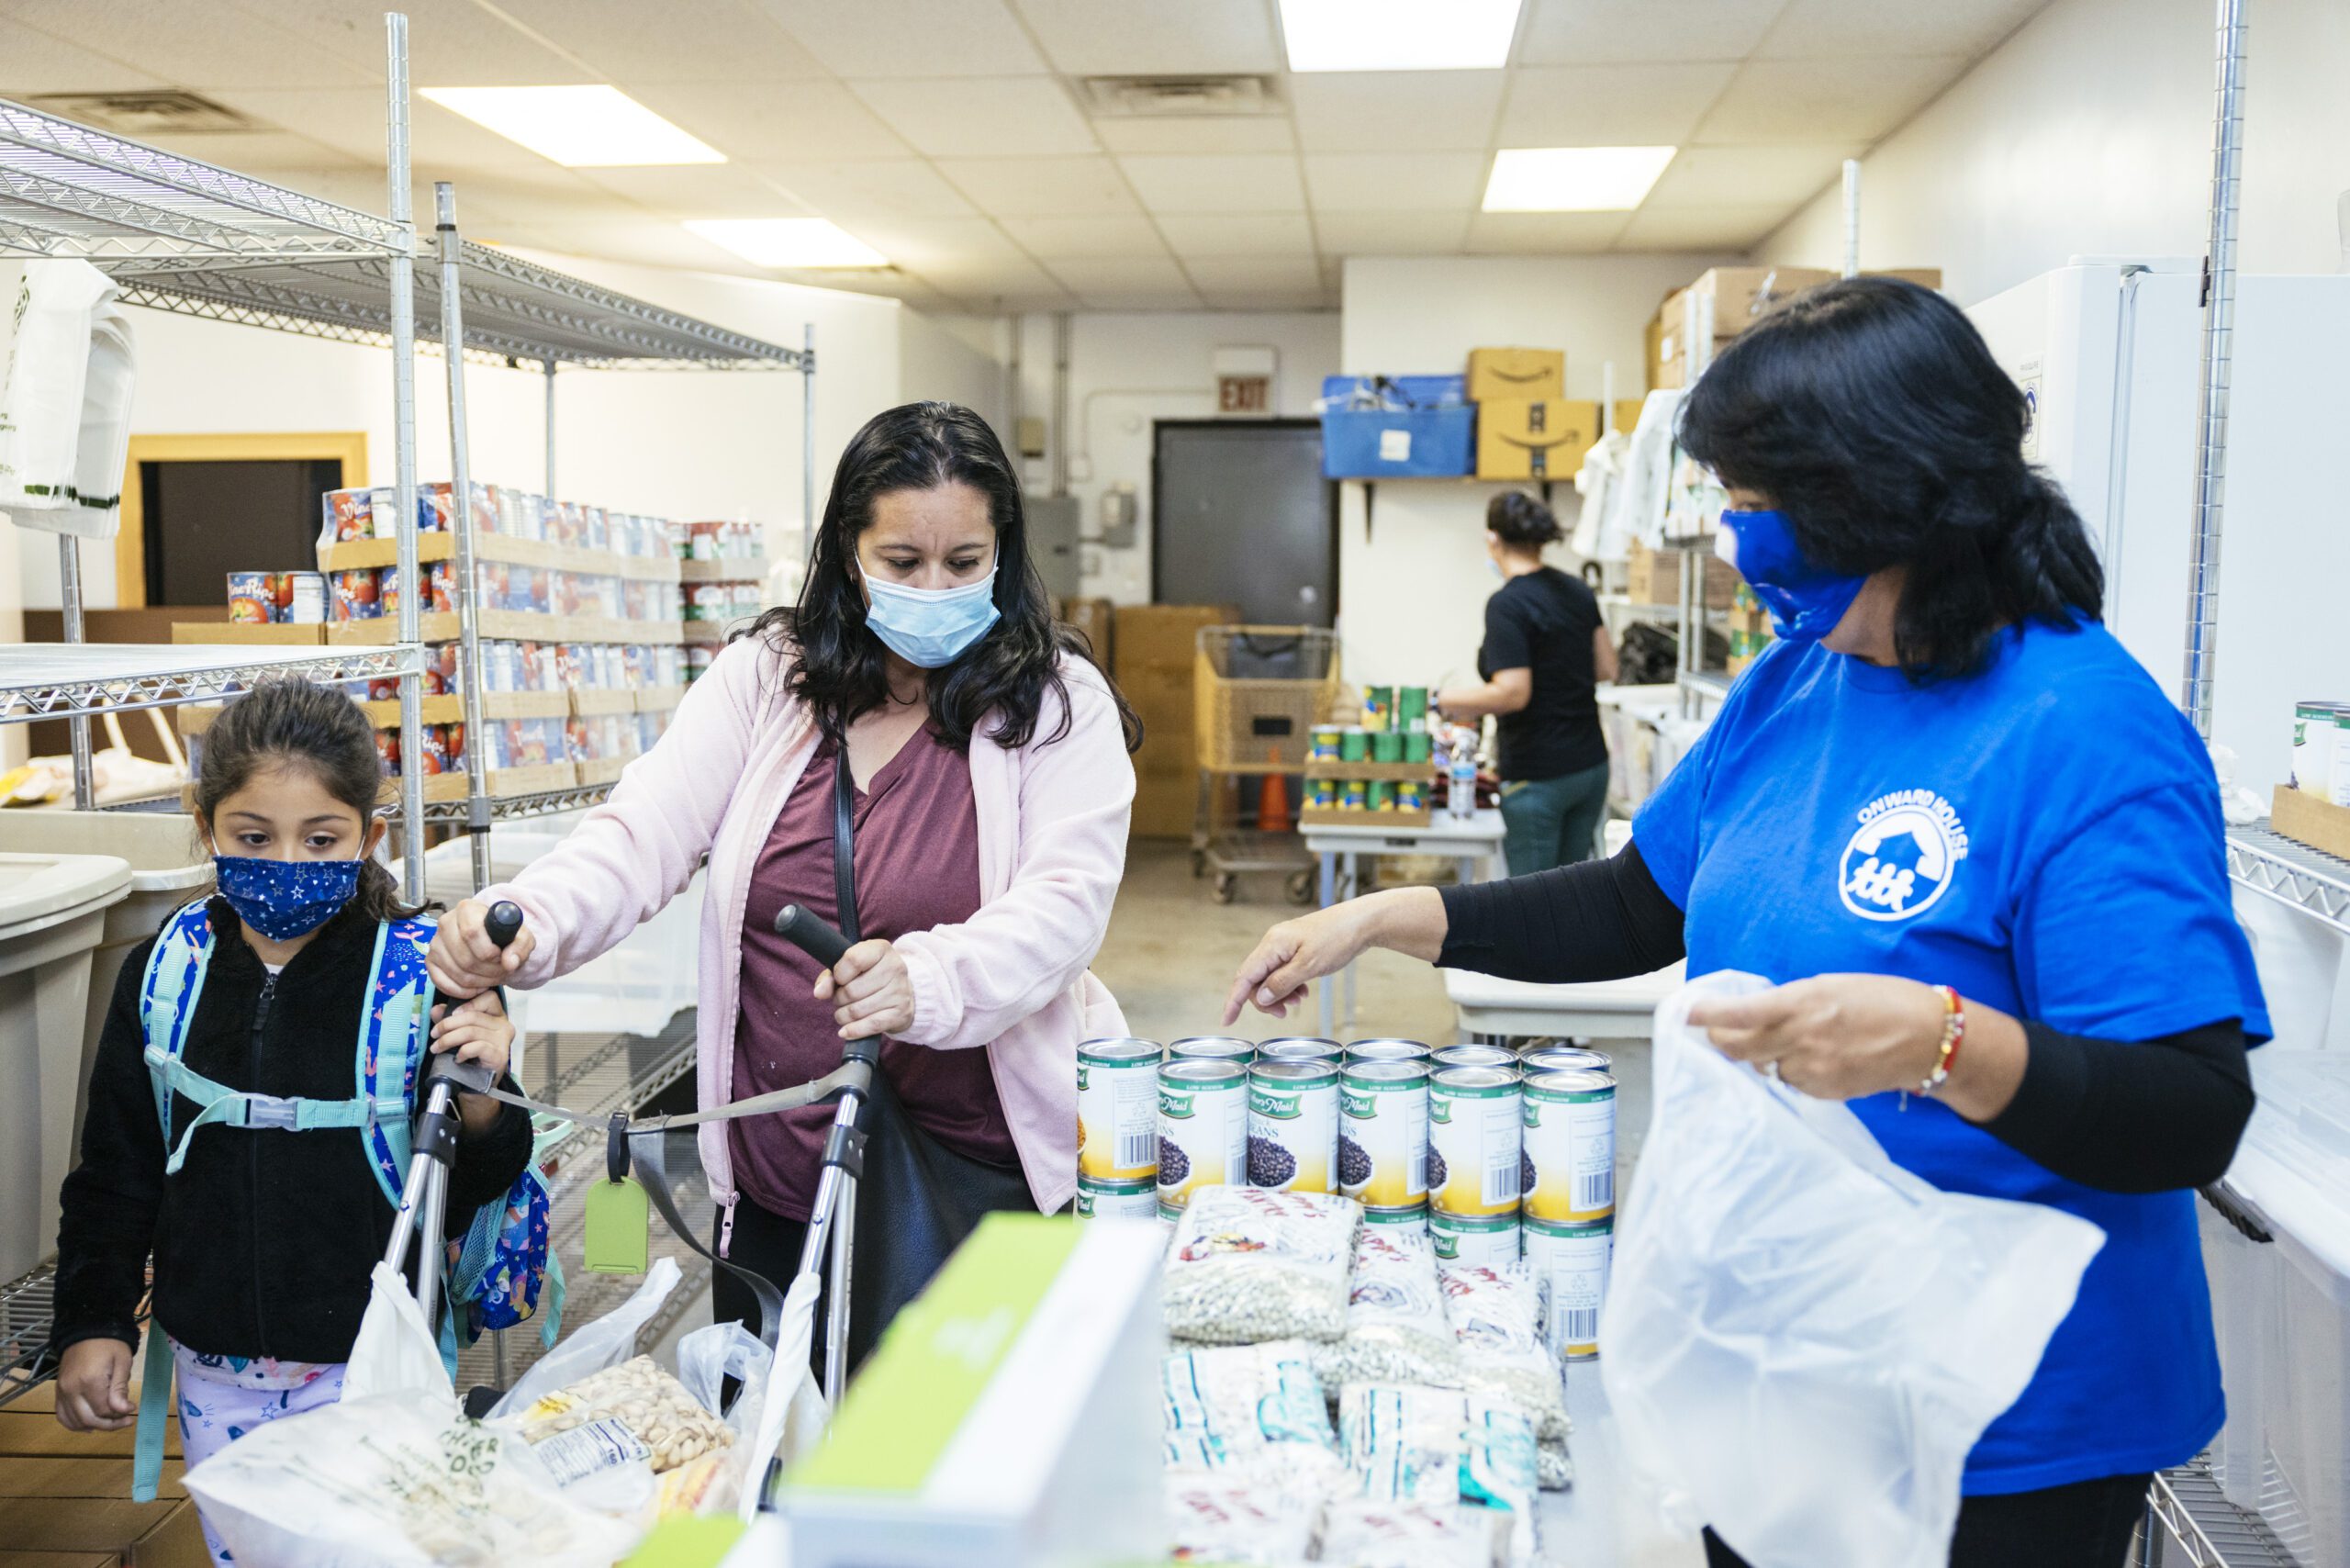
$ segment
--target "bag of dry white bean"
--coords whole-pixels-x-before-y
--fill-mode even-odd
[[[1348,1270],[1361,1206],[1351,1199],[1324,1193],[1212,1185],[1194,1190],[1176,1231],[1164,1274],[1162,1304],[1166,1330],[1176,1339],[1238,1345],[1292,1337],[1326,1342],[1339,1338],[1346,1329]]]
[[[1561,1364],[1550,1349],[1544,1333],[1546,1280],[1528,1263],[1522,1261],[1497,1266],[1449,1266],[1439,1269],[1448,1314],[1459,1348],[1459,1384],[1507,1400],[1532,1424],[1540,1439],[1562,1443],[1570,1431]]]
[[[1448,1319],[1432,1243],[1425,1231],[1364,1225],[1356,1238],[1344,1337],[1316,1352],[1315,1367],[1334,1400],[1346,1384],[1366,1382],[1453,1385],[1459,1382],[1457,1341]]]

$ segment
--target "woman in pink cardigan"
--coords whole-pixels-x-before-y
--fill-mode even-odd
[[[844,1040],[881,1036],[883,1070],[912,1120],[953,1152],[1002,1173],[988,1189],[1052,1213],[1075,1193],[1075,1044],[1125,1032],[1115,1001],[1086,968],[1102,942],[1123,869],[1139,724],[1074,633],[1058,624],[1026,549],[1019,484],[997,437],[972,410],[933,401],[887,410],[854,437],[840,460],[799,605],[770,610],[692,685],[670,729],[560,846],[444,919],[430,958],[437,981],[463,995],[494,983],[539,985],[603,954],[685,888],[707,854],[698,1025],[699,1102],[705,1108],[810,1081],[838,1064]],[[796,1271],[831,1105],[704,1125],[699,1151],[719,1210],[722,1252],[780,1282]],[[776,913],[791,902],[839,924],[834,856],[836,769],[844,747],[853,785],[855,890],[863,939],[829,973],[772,932]],[[526,912],[521,936],[502,954],[482,934],[487,904],[503,897]],[[757,1323],[756,1304],[722,1270],[716,1316]]]

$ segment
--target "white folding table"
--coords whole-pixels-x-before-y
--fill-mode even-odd
[[[1309,827],[1304,830],[1305,848],[1317,857],[1319,902],[1324,909],[1356,892],[1360,857],[1379,855],[1418,855],[1454,858],[1458,864],[1460,879],[1465,883],[1485,879],[1498,857],[1505,830],[1498,809],[1483,809],[1464,820],[1438,809],[1426,827],[1401,827],[1393,823]],[[1341,975],[1316,982],[1319,1031],[1324,1037],[1334,1037],[1337,1023],[1352,1021],[1355,997],[1354,969],[1349,964]],[[1343,1019],[1334,1019],[1333,980],[1342,980],[1344,990]]]
[[[1532,1037],[1647,1038],[1652,1035],[1654,1008],[1684,982],[1685,964],[1679,962],[1651,974],[1615,980],[1546,985],[1453,969],[1444,970],[1448,995],[1458,1011],[1463,1037],[1479,1040]]]

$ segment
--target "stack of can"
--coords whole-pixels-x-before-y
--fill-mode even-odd
[[[1157,1181],[1160,1166],[1158,1128],[1161,1049],[1155,1042],[1130,1038],[1108,1038],[1085,1041],[1078,1048],[1079,1130],[1077,1215],[1080,1217],[1152,1217],[1156,1213]]]
[[[1520,1074],[1514,1054],[1492,1046],[1457,1046],[1437,1052],[1429,1086],[1429,1149],[1427,1168],[1432,1242],[1438,1260],[1461,1265],[1497,1266],[1516,1261],[1521,1257],[1520,1215],[1523,1172]]]
[[[1550,1281],[1551,1347],[1568,1360],[1588,1360],[1597,1354],[1597,1331],[1612,1254],[1615,1194],[1615,1080],[1608,1057],[1600,1052],[1553,1047],[1530,1049],[1521,1057],[1524,1241],[1527,1256]]]
[[[1427,726],[1429,693],[1424,687],[1374,687],[1367,689],[1360,724],[1317,723],[1310,732],[1306,759],[1305,809],[1315,811],[1362,812],[1423,811],[1428,803],[1428,783],[1424,779],[1335,778],[1336,767],[1317,775],[1316,766],[1371,763],[1427,765],[1431,760],[1431,741]]]
[[[1358,1041],[1346,1047],[1340,1072],[1337,1171],[1339,1192],[1363,1204],[1367,1223],[1426,1229],[1428,1221],[1427,1180],[1428,1050],[1419,1042],[1390,1038]]]

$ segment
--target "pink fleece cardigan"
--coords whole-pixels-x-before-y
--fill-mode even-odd
[[[1069,734],[1054,742],[1062,707],[1049,693],[1031,743],[1011,750],[988,741],[986,722],[969,748],[983,904],[969,921],[899,938],[914,991],[913,1022],[901,1038],[940,1049],[985,1048],[1028,1185],[1040,1210],[1058,1210],[1076,1192],[1076,1043],[1126,1030],[1114,999],[1087,968],[1101,945],[1122,874],[1136,776],[1105,680],[1082,658],[1062,664],[1069,696]],[[706,853],[709,864],[699,949],[698,1047],[699,1104],[725,1104],[731,1093],[744,910],[754,863],[819,739],[811,713],[783,689],[784,654],[755,636],[732,643],[690,688],[661,743],[625,769],[608,802],[590,812],[562,844],[481,898],[510,898],[522,907],[537,945],[515,979],[526,989],[569,972],[607,951],[687,887]],[[723,1122],[700,1127],[700,1157],[730,1234],[736,1191]]]

